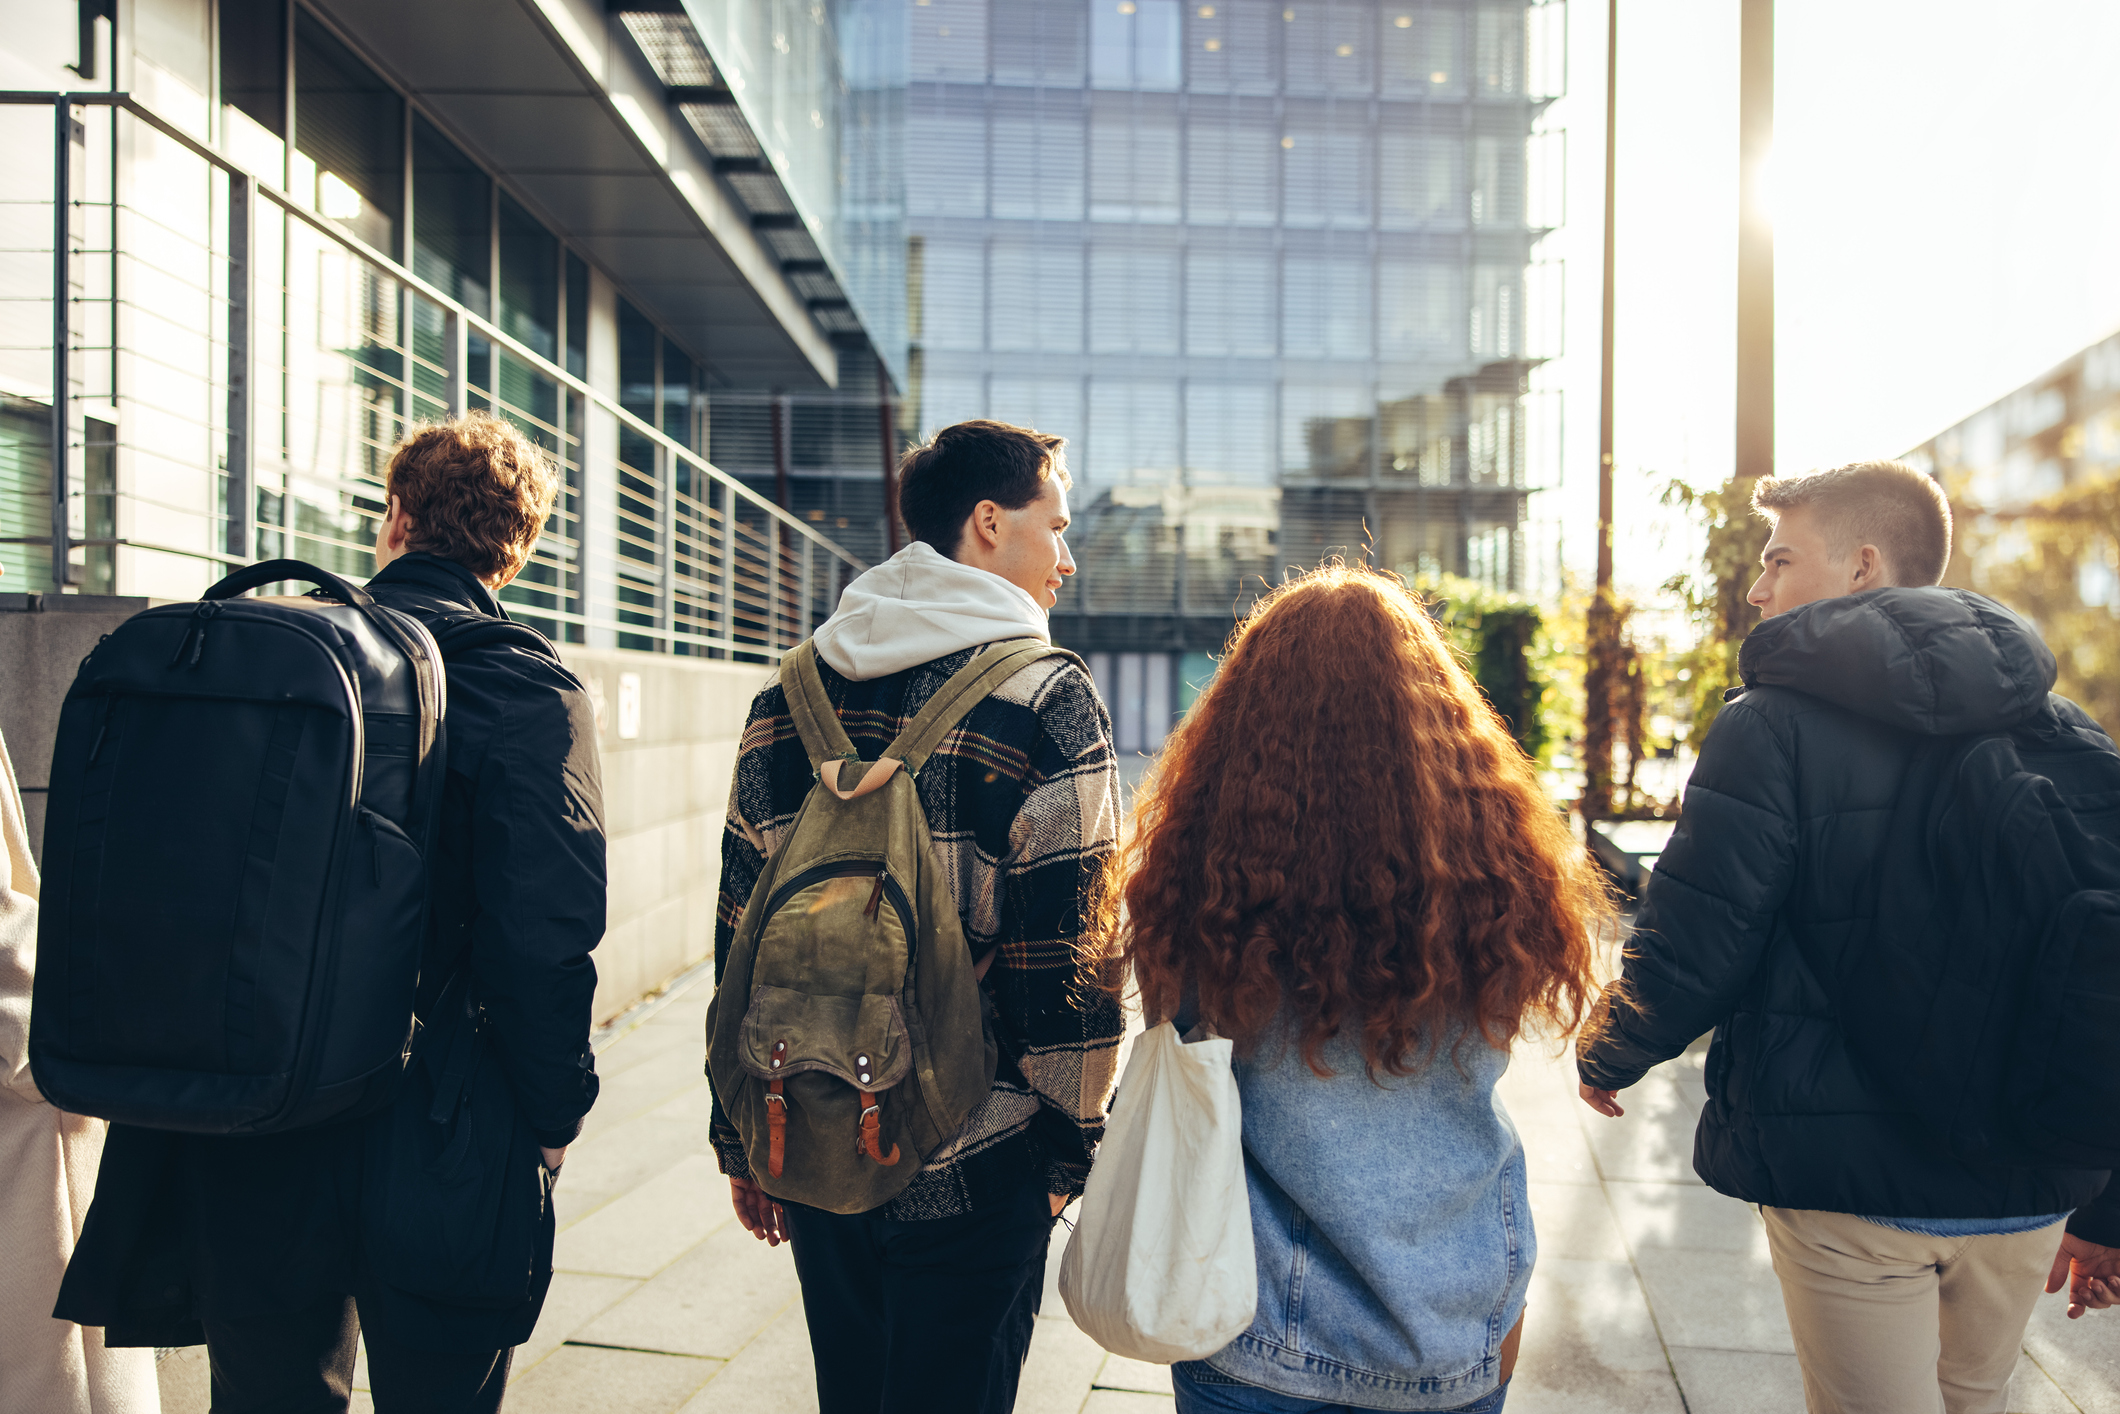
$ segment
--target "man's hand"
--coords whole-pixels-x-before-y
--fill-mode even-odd
[[[751,1180],[731,1176],[732,1200],[740,1224],[755,1237],[776,1247],[787,1238],[784,1214],[781,1206]]]
[[[2058,1292],[2066,1282],[2070,1288],[2067,1316],[2071,1319],[2080,1318],[2086,1310],[2103,1310],[2120,1303],[2120,1248],[2107,1247],[2064,1233],[2045,1287],[2048,1294]]]
[[[1616,1096],[1617,1092],[1610,1089],[1599,1089],[1584,1083],[1579,1085],[1579,1094],[1583,1101],[1599,1113],[1612,1118],[1623,1117],[1624,1109],[1617,1103]]]
[[[1051,1214],[1056,1219],[1071,1200],[1071,1196],[1064,1194],[1050,1194]]]
[[[556,1175],[562,1166],[565,1158],[566,1146],[557,1149],[541,1147],[541,1155],[545,1168],[550,1172]]]

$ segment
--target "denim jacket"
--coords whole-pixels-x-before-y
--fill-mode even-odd
[[[1322,1080],[1307,1066],[1298,1044],[1267,1041],[1236,1060],[1258,1275],[1258,1314],[1249,1330],[1205,1362],[1226,1376],[1289,1396],[1391,1410],[1451,1409],[1472,1403],[1497,1388],[1501,1345],[1521,1313],[1536,1253],[1522,1144],[1494,1089],[1509,1059],[1472,1034],[1457,1051],[1442,1046],[1425,1069],[1412,1076],[1367,1078],[1356,1043],[1357,1022],[1323,1049],[1334,1077]]]

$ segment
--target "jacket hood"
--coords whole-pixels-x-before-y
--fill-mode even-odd
[[[1897,728],[1937,736],[2009,729],[2039,712],[2056,679],[2056,660],[2027,621],[1990,599],[1963,589],[1889,588],[1812,603],[1761,622],[1741,645],[1739,668],[1745,687],[1783,685]]]
[[[1027,591],[996,574],[951,560],[925,542],[915,541],[886,561],[856,577],[843,592],[837,609],[813,636],[818,653],[837,673],[860,682],[886,676],[964,649],[1011,638],[1031,637],[1050,643],[1048,617]]]

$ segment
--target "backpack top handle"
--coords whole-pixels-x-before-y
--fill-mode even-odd
[[[347,605],[365,611],[375,609],[376,602],[365,589],[331,572],[302,561],[290,559],[275,559],[254,564],[235,571],[209,588],[201,598],[208,600],[226,600],[266,584],[282,581],[305,582],[325,588]]]

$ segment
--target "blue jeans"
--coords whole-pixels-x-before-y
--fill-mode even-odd
[[[1177,1414],[1363,1414],[1356,1406],[1320,1402],[1278,1393],[1231,1379],[1201,1362],[1181,1362],[1172,1367]],[[1502,1414],[1508,1386],[1505,1382],[1488,1395],[1447,1414]]]

